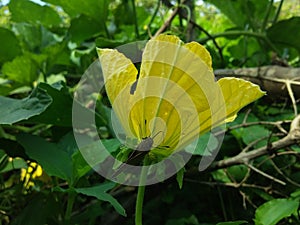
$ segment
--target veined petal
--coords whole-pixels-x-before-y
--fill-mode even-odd
[[[196,42],[191,42],[183,45],[191,51],[198,55],[208,67],[211,71],[213,70],[212,67],[212,59],[210,54],[206,49],[205,47],[200,44]]]
[[[113,103],[117,95],[125,88],[132,85],[136,81],[136,77],[138,72],[133,63],[121,53],[116,50],[108,49],[103,49],[97,48],[98,53],[104,77],[105,85],[108,96],[111,102]],[[130,93],[128,91],[128,96]]]
[[[157,117],[162,118],[166,124],[167,130],[158,130],[159,125],[154,125],[154,129],[144,129],[142,133],[144,137],[149,136],[149,134],[155,135],[158,131],[165,132],[164,139],[161,145],[165,145],[169,146],[171,151],[177,145],[184,146],[186,142],[191,140],[199,135],[202,121],[199,121],[199,113],[207,111],[209,108],[211,113],[216,113],[218,104],[210,105],[216,101],[216,95],[220,95],[221,91],[219,86],[215,81],[211,66],[211,58],[208,52],[204,47],[197,43],[184,44],[180,39],[175,36],[167,35],[160,35],[149,41],[146,46],[143,55],[139,78],[135,94],[137,96],[151,96],[154,89],[157,97],[161,99],[155,101],[151,98],[146,98],[132,113],[132,120],[135,117],[140,117],[139,124],[144,124],[143,120],[148,122]],[[174,105],[169,112],[169,102],[162,100],[166,99]],[[211,118],[209,116],[210,120],[208,123],[215,122],[217,117]],[[169,117],[162,117],[163,113],[168,113]],[[173,116],[173,113],[178,113],[179,116]],[[227,116],[223,112],[222,119]],[[178,131],[178,126],[182,129]],[[154,82],[155,77],[158,79]]]
[[[223,78],[218,81],[219,86],[221,87],[224,99],[226,103],[226,107],[227,117],[225,122],[230,122],[234,120],[236,116],[236,115],[240,109],[254,101],[263,96],[266,92],[261,91],[260,87],[248,81],[242,79],[230,77],[226,77],[228,78]]]
[[[132,86],[136,80],[138,72],[133,63],[121,53],[116,50],[108,49],[97,49],[101,65],[104,78],[106,91],[112,105],[113,109],[117,116],[125,132],[128,137],[136,137],[132,129],[133,120],[129,117],[131,106],[128,102],[132,99],[131,90]]]

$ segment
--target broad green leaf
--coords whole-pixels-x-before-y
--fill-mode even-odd
[[[38,72],[38,66],[35,61],[33,61],[31,57],[28,55],[23,55],[21,56],[15,57],[13,61],[5,63],[2,68],[2,72],[4,75],[6,77],[14,82],[29,86],[32,86],[34,81],[38,78],[39,73]]]
[[[85,160],[82,155],[80,151],[76,151],[72,156],[73,168],[74,172],[74,176],[75,176],[77,180],[86,174],[90,171],[92,170],[92,168]]]
[[[88,162],[91,167],[93,167],[100,163],[102,163],[109,155],[109,154],[114,152],[118,149],[119,149],[121,143],[120,143],[118,139],[107,139],[99,141],[92,142],[92,140],[86,143],[92,143],[80,149],[81,152],[83,156]]]
[[[300,189],[297,189],[296,191],[290,194],[291,197],[295,199],[300,199]]]
[[[53,10],[54,9],[46,5],[42,6],[31,1],[25,0],[11,0],[9,4],[9,9],[11,13],[12,19],[13,21],[18,22],[24,22],[36,24],[41,24],[45,26],[46,27],[57,27],[61,24],[61,19],[57,12]]]
[[[100,200],[109,202],[115,209],[118,213],[124,216],[126,216],[126,214],[125,210],[116,199],[111,196],[110,194],[106,193],[108,190],[112,189],[115,185],[115,183],[109,182],[107,183],[101,184],[97,186],[82,188],[75,188],[75,191],[78,193],[85,194],[83,195],[91,196],[95,197]]]
[[[0,77],[0,96],[6,96],[10,94],[13,90],[17,89],[23,85],[15,83],[14,82],[8,79],[4,79]],[[30,89],[29,86],[28,88]]]
[[[36,160],[39,163],[49,176],[55,176],[72,183],[73,179],[72,174],[72,162],[70,156],[64,150],[59,148],[57,144],[48,142],[40,137],[28,134],[21,134],[17,136],[17,140],[25,149],[26,154],[32,159]]]
[[[220,169],[215,171],[214,171],[211,173],[213,178],[214,178],[214,180],[225,183],[229,183],[231,182],[230,178],[229,178],[227,173],[224,173],[226,172],[222,169]]]
[[[19,45],[19,41],[18,40],[13,32],[7,29],[0,27],[0,43],[4,43],[6,44],[2,44],[0,50],[0,64],[2,64],[4,62],[9,61],[16,57],[16,56],[20,55],[21,51],[21,49]]]
[[[42,53],[47,56],[47,59],[45,61],[47,60],[47,69],[54,72],[55,73],[60,72],[60,73],[64,72],[60,67],[58,71],[53,71],[53,67],[56,65],[60,65],[71,66],[70,53],[70,51],[68,47],[67,46],[66,42],[59,42],[61,43],[56,43],[51,45],[44,48],[43,47]],[[48,76],[47,78],[47,84],[48,82]]]
[[[38,123],[51,124],[59,126],[72,127],[72,104],[78,104],[77,102],[73,102],[73,100],[69,91],[65,84],[61,82],[51,85],[44,83],[40,83],[37,88],[44,90],[53,99],[52,104],[48,107],[46,111],[39,115],[30,119],[30,122]],[[83,119],[82,124],[87,123],[84,119],[93,111],[90,111],[84,107],[80,106],[76,108],[81,111],[75,112],[80,114]],[[105,121],[98,115],[95,116],[97,125],[105,125]]]
[[[0,173],[5,173],[10,171],[19,169],[23,168],[27,168],[27,164],[25,160],[21,158],[15,158],[13,159],[9,161],[8,161],[4,168],[0,168]],[[0,163],[1,165],[1,161]]]
[[[261,126],[255,125],[257,126],[251,126],[237,129],[231,132],[233,135],[240,136],[244,143],[247,145],[254,141],[257,141],[259,138],[266,137],[270,134],[270,131],[262,126]],[[268,140],[266,138],[265,140],[258,142],[253,146],[256,147],[260,147],[263,145],[265,145]]]
[[[237,225],[248,224],[248,222],[246,221],[232,221],[228,222],[222,222],[215,224],[218,225]]]
[[[71,0],[67,1],[63,0],[44,0],[44,2],[46,2],[59,6],[61,6],[66,13],[70,15],[71,19],[81,14],[91,17],[98,21],[104,22],[106,20],[108,13],[108,8],[109,0],[100,0],[102,1],[96,0],[87,0],[83,1],[79,0]]]
[[[13,158],[18,157],[25,159],[23,160],[28,160],[28,157],[25,152],[23,147],[18,143],[15,141],[3,138],[0,138],[0,149],[5,151],[8,156]]]
[[[131,2],[129,1],[122,1],[124,2],[120,3],[114,11],[114,15],[115,21],[118,27],[120,24],[124,24],[128,25],[133,24],[135,20],[134,19],[134,14]]]
[[[43,52],[46,50],[44,48],[49,46],[49,47],[54,45],[58,42],[57,37],[57,36],[44,27],[40,25],[21,22],[15,24],[14,27],[15,32],[18,34],[19,38],[22,42],[24,44],[23,48],[27,50],[32,52],[39,53]],[[42,54],[38,54],[39,58]],[[52,55],[48,55],[49,58]]]
[[[14,99],[0,96],[0,109],[1,107],[0,116],[0,124],[12,124],[24,120],[26,120],[32,117],[40,114],[48,108],[52,101],[52,98],[47,94],[45,90],[38,88],[36,88],[31,95],[25,98],[20,100],[18,99]]]
[[[72,99],[68,89],[67,88],[62,82],[51,85],[44,83],[40,83],[37,88],[44,90],[52,99],[52,104],[41,114],[31,119],[30,121],[39,123],[52,124],[60,126],[71,126],[72,122],[71,120],[72,110]],[[57,110],[60,109],[62,110]]]
[[[249,26],[256,30],[260,27],[266,13],[266,8],[268,7],[269,1],[267,0],[258,0],[246,1],[224,0],[221,1],[217,0],[205,0],[213,4],[218,8],[236,25],[240,28],[244,29],[245,27]],[[271,12],[271,16],[273,12],[274,14],[274,7],[272,7]]]
[[[95,37],[104,32],[103,25],[96,20],[90,17],[88,17],[84,15],[80,15],[80,16],[73,19],[72,18],[71,25],[69,30],[71,37],[72,41],[75,42],[80,43],[85,40],[88,39]]]
[[[292,47],[296,49],[300,52],[300,28],[299,30],[300,24],[300,17],[292,17],[292,18],[285,20],[280,21],[275,24],[268,29],[267,31],[267,35],[270,40],[275,44],[281,47],[283,46],[287,46]],[[293,34],[291,35],[286,35],[288,34]]]
[[[275,199],[265,203],[258,208],[257,209],[255,213],[255,225],[273,225],[277,224],[280,220],[289,216],[292,214],[297,212],[299,205],[299,201],[294,199]]]
[[[119,46],[124,45],[126,42],[126,40],[113,40],[102,37],[98,37],[95,41],[96,46],[99,48],[115,48]]]
[[[228,168],[227,169],[227,173],[229,173],[232,178],[237,182],[241,182],[245,177],[247,173],[248,169],[248,167],[244,165],[234,165],[236,166],[232,166]]]

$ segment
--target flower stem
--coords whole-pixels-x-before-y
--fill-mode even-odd
[[[138,189],[137,197],[136,201],[135,218],[135,225],[142,225],[142,218],[143,204],[145,189],[145,182],[147,177],[148,167],[148,157],[146,154],[144,161],[144,165],[141,172],[139,184]]]
[[[68,195],[68,199],[67,206],[66,210],[65,217],[66,224],[69,224],[71,217],[71,215],[72,211],[76,196],[76,193],[72,192],[71,191]]]

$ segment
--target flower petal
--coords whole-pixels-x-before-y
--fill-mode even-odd
[[[123,129],[128,137],[135,137],[136,135],[132,134],[132,122],[129,117],[129,113],[132,107],[128,103],[132,97],[131,92],[132,85],[136,82],[136,79],[138,72],[132,62],[121,53],[116,50],[108,49],[101,49],[97,49],[101,65],[104,78],[106,91],[112,105],[113,109],[119,120]]]
[[[113,103],[118,94],[125,88],[131,87],[132,84],[136,81],[136,77],[138,72],[133,63],[121,53],[116,50],[108,49],[103,49],[97,48],[98,53],[104,77],[105,85],[108,96],[111,102]],[[128,92],[128,96],[129,94],[131,92]]]
[[[219,80],[218,83],[222,90],[223,96],[226,103],[227,118],[225,122],[230,122],[234,120],[236,116],[236,115],[240,109],[254,101],[263,96],[266,92],[261,91],[260,87],[248,81],[242,79],[230,77],[226,77]]]

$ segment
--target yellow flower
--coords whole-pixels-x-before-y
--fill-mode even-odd
[[[137,139],[139,144],[138,149],[152,152],[157,155],[166,156],[176,150],[182,149],[202,134],[217,126],[233,120],[240,109],[264,95],[258,86],[244,80],[235,78],[223,78],[216,82],[213,72],[211,56],[203,46],[195,42],[184,44],[178,37],[171,35],[160,35],[146,44],[142,57],[141,67],[139,72],[131,61],[118,51],[110,49],[97,49],[105,82],[106,91],[115,112],[124,130],[127,137]]]
[[[41,166],[34,162],[30,162],[29,167],[28,165],[27,169],[22,168],[21,171],[20,180],[24,182],[24,187],[29,188],[33,186],[34,186],[34,184],[33,180],[37,178],[38,177],[42,176],[43,172]]]

